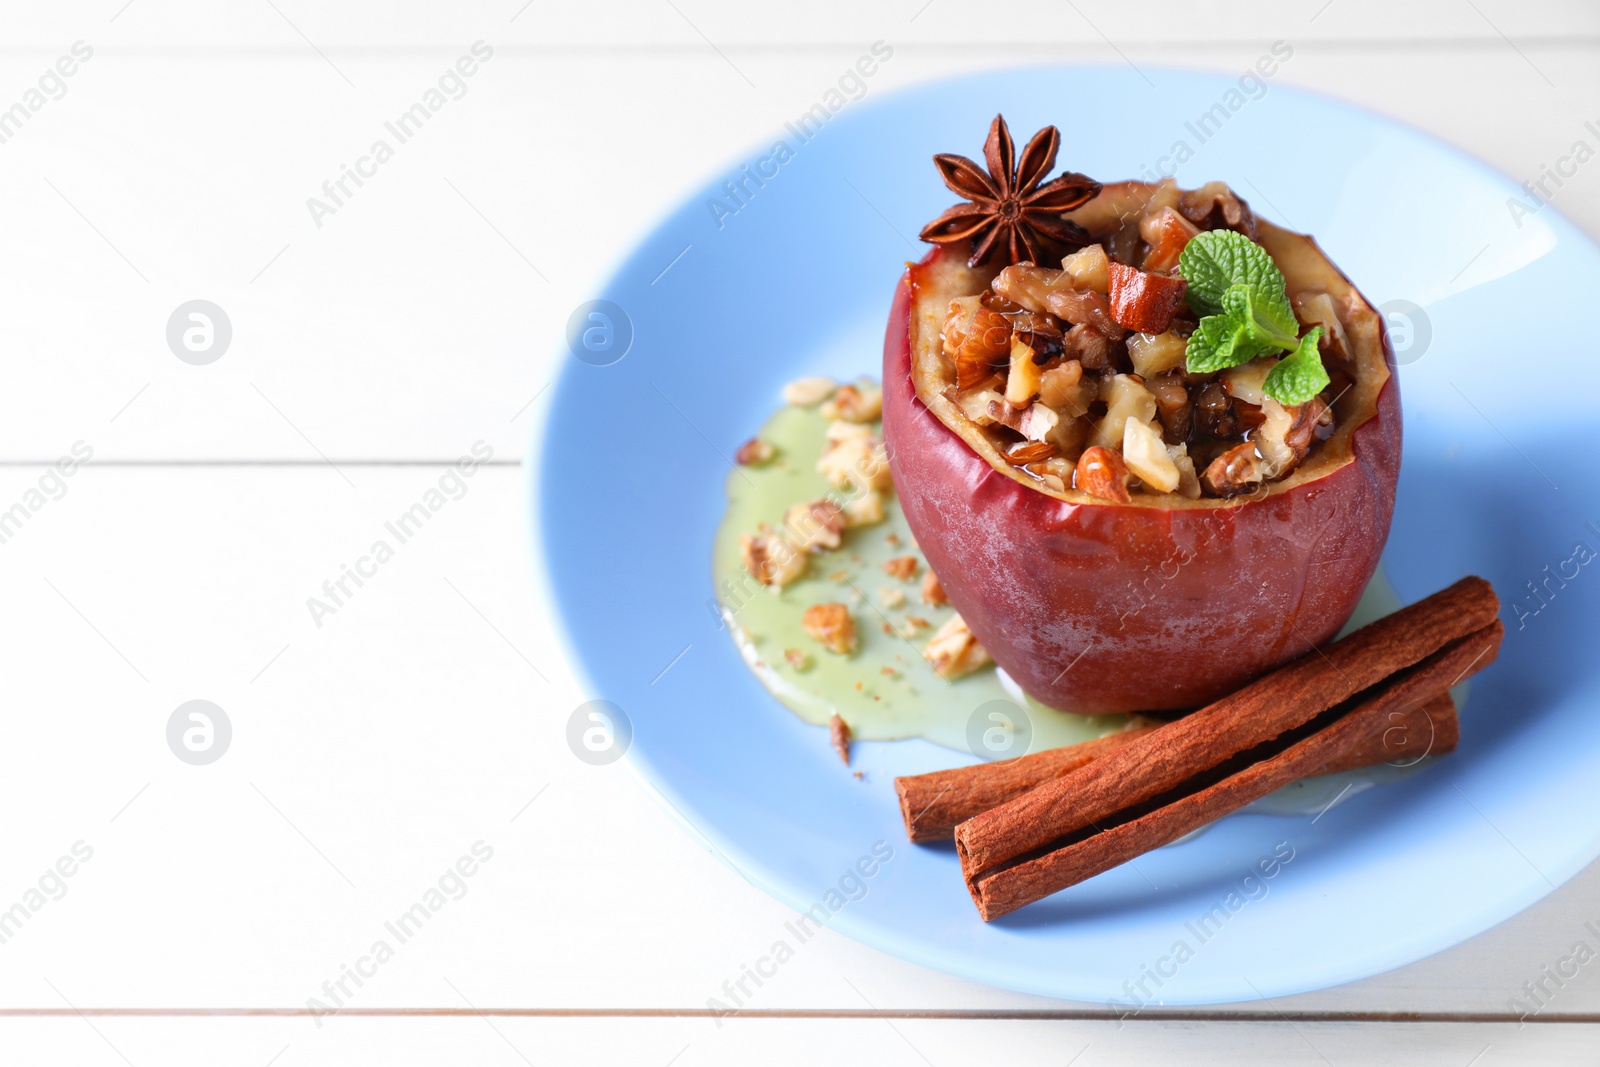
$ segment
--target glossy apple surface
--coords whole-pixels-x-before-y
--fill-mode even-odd
[[[1086,713],[1183,709],[1205,704],[1333,636],[1351,614],[1379,560],[1391,521],[1400,454],[1400,406],[1392,352],[1378,317],[1347,281],[1345,296],[1360,313],[1372,365],[1389,371],[1355,413],[1341,412],[1352,424],[1323,460],[1250,497],[1161,506],[1096,503],[1082,493],[1050,494],[991,463],[930,410],[913,382],[913,345],[924,356],[949,297],[938,278],[958,270],[948,250],[936,250],[905,273],[895,295],[885,340],[883,429],[896,490],[918,543],[949,597],[996,662],[1034,698],[1058,709]],[[1344,280],[1309,239],[1273,228],[1268,250],[1309,258],[1311,277]]]

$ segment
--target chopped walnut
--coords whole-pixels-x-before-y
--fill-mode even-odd
[[[783,398],[787,403],[798,406],[809,407],[819,404],[833,395],[837,385],[831,378],[818,376],[801,379],[788,383],[783,390]]]
[[[831,744],[844,763],[848,765],[850,761],[850,746],[852,738],[852,732],[849,726],[835,711],[830,716],[829,730]]]
[[[1136,333],[1130,335],[1127,340],[1127,350],[1135,372],[1147,379],[1175,370],[1182,370],[1186,361],[1187,339],[1170,330],[1158,334]]]
[[[1348,371],[1353,369],[1348,336],[1331,297],[1325,291],[1295,293],[1291,301],[1299,321],[1308,326],[1322,325],[1324,331],[1318,347],[1322,352],[1332,357],[1337,364]]]
[[[877,592],[879,601],[884,608],[892,610],[903,607],[905,600],[904,594],[901,590],[891,587],[880,587]]]
[[[1077,290],[1068,288],[1056,290],[1049,295],[1047,305],[1049,311],[1069,323],[1090,325],[1110,340],[1121,340],[1127,332],[1113,317],[1110,301],[1107,296],[1092,290]]]
[[[1020,263],[1004,267],[991,283],[992,290],[1017,306],[1036,313],[1048,311],[1047,300],[1050,294],[1059,289],[1072,289],[1075,283],[1072,276],[1061,270],[1054,270],[1029,263]]]
[[[1054,409],[1045,404],[1037,403],[1018,409],[1002,402],[990,402],[989,416],[993,421],[1016,431],[1031,441],[1044,441],[1060,423],[1060,416]]]
[[[774,446],[768,442],[759,438],[751,438],[739,446],[734,455],[734,459],[738,464],[748,466],[758,466],[766,464],[777,454]]]
[[[930,569],[924,574],[921,585],[921,595],[923,602],[932,606],[943,606],[949,603],[948,599],[937,576]]]
[[[836,504],[826,499],[793,505],[785,513],[783,523],[785,539],[798,550],[819,552],[837,549],[841,546],[846,520],[845,512]]]
[[[1199,499],[1203,493],[1193,459],[1187,454],[1187,443],[1168,446],[1168,452],[1178,472],[1179,479],[1176,492],[1190,499]]]
[[[816,465],[819,472],[842,491],[852,487],[863,490],[885,490],[892,485],[888,456],[883,449],[883,440],[870,427],[852,422],[832,422],[827,429],[827,445]]]
[[[830,651],[842,655],[847,655],[855,651],[857,644],[857,635],[854,621],[846,605],[836,602],[829,602],[808,607],[802,615],[802,627],[807,634]]]
[[[1226,497],[1236,495],[1263,481],[1265,464],[1257,452],[1254,444],[1246,441],[1225,451],[1209,464],[1201,476],[1204,487],[1217,496]]]
[[[1102,245],[1094,244],[1085,247],[1065,257],[1062,262],[1062,269],[1076,288],[1093,290],[1103,294],[1108,292],[1108,258]]]
[[[1109,303],[1106,296],[1092,288],[1078,288],[1073,276],[1064,270],[1053,270],[1021,262],[1004,268],[992,283],[993,290],[1030,312],[1051,314],[1071,324],[1088,323],[1110,338],[1119,339],[1124,332],[1112,320]]]
[[[868,491],[846,504],[844,509],[847,525],[853,527],[873,525],[885,520],[886,516],[883,497],[877,491]]]
[[[785,661],[796,671],[804,671],[809,666],[810,660],[809,656],[801,650],[796,648],[786,648],[783,653]]]
[[[1041,379],[1040,400],[1049,407],[1062,411],[1070,417],[1075,418],[1085,414],[1095,398],[1095,385],[1093,380],[1085,378],[1083,364],[1074,358],[1045,371]]]
[[[805,573],[808,563],[807,554],[790,545],[782,535],[775,533],[763,523],[758,533],[740,535],[741,558],[749,573],[765,585],[780,588],[795,581]]]
[[[892,558],[881,565],[884,572],[903,581],[908,581],[915,577],[918,570],[919,564],[916,557],[910,555]]]
[[[1297,408],[1287,408],[1271,398],[1263,396],[1260,402],[1261,423],[1252,429],[1250,438],[1264,462],[1262,473],[1264,479],[1271,480],[1288,473],[1299,461],[1299,457],[1286,441],[1289,432],[1295,421]],[[1236,400],[1236,406],[1243,408],[1243,404]]]
[[[1120,447],[1126,421],[1130,416],[1144,424],[1155,418],[1157,410],[1156,401],[1137,376],[1120,374],[1108,380],[1102,398],[1107,402],[1107,413],[1098,421],[1091,439],[1092,444],[1108,448]]]
[[[923,649],[923,656],[933,667],[936,673],[948,681],[970,673],[991,662],[989,655],[973,635],[960,615],[954,615],[938,630]]]
[[[1004,406],[1005,400],[1001,393],[989,389],[983,389],[977,391],[957,394],[954,401],[965,417],[977,426],[992,426],[996,420],[990,414],[991,406],[996,405]]]
[[[830,399],[824,402],[819,409],[824,418],[841,420],[852,423],[871,423],[882,416],[882,391],[877,385],[864,385],[860,386],[847,384],[838,388]]]
[[[1062,340],[1062,351],[1067,358],[1078,361],[1085,370],[1107,370],[1112,364],[1109,339],[1104,333],[1088,323],[1079,323],[1069,329]]]
[[[922,617],[909,614],[905,616],[905,627],[903,634],[908,637],[917,632],[931,627],[931,623]]]
[[[1178,201],[1177,208],[1188,220],[1205,229],[1227,228],[1238,231],[1253,241],[1259,241],[1259,235],[1254,216],[1246,201],[1241,199],[1222,181],[1212,181],[1194,190],[1183,193]]]
[[[889,489],[892,481],[882,440],[870,425],[834,421],[827,428],[827,443],[816,468],[837,488]]]

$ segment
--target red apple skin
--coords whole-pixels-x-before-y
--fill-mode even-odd
[[[1391,521],[1401,446],[1399,390],[1391,345],[1383,339],[1390,377],[1379,393],[1376,413],[1352,433],[1352,460],[1317,480],[1229,507],[1177,509],[1066,502],[1000,474],[918,400],[910,374],[911,271],[896,291],[885,338],[883,430],[895,487],[912,532],[952,603],[993,658],[1032,698],[1057,709],[1082,713],[1161,711],[1201,707],[1331,638],[1351,615],[1378,562]]]

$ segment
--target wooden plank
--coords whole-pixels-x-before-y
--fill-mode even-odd
[[[806,1066],[832,1061],[914,1065],[976,1063],[1094,1067],[1110,1064],[1167,1063],[1230,1065],[1253,1061],[1298,1065],[1407,1063],[1433,1067],[1492,1067],[1503,1064],[1591,1064],[1600,1029],[1595,1023],[1533,1026],[1466,1024],[1254,1023],[1230,1022],[1115,1024],[1092,1022],[990,1022],[883,1019],[737,1020],[718,1029],[711,1021],[661,1018],[537,1019],[468,1016],[445,1019],[334,1019],[319,1030],[307,1019],[197,1019],[55,1018],[0,1021],[0,1041],[22,1061],[93,1067],[122,1062],[186,1067],[228,1062],[270,1065],[418,1064],[619,1063],[652,1065],[765,1064]],[[440,980],[453,997],[471,996],[470,985]]]
[[[1157,0],[1136,6],[1082,5],[1076,11],[1040,0],[1007,5],[1001,18],[982,5],[949,0],[909,0],[891,5],[863,5],[834,0],[804,5],[733,5],[691,0],[669,5],[640,0],[592,7],[529,6],[525,0],[474,0],[445,7],[411,3],[400,9],[374,1],[323,7],[299,0],[226,9],[199,3],[156,5],[53,5],[17,14],[7,44],[53,45],[90,34],[140,46],[270,47],[299,51],[348,47],[429,47],[437,42],[486,35],[540,46],[665,47],[838,45],[887,36],[915,41],[985,43],[1027,40],[1060,44],[1162,40],[1186,42],[1257,40],[1286,35],[1311,39],[1498,39],[1502,33],[1522,37],[1594,34],[1598,28],[1592,8],[1578,0],[1478,0],[1478,9],[1442,0],[1395,5],[1375,0],[1297,0],[1293,3],[1255,0],[1224,4]]]
[[[19,901],[79,840],[94,851],[1,946],[0,1006],[59,1007],[45,975],[81,1007],[303,1007],[368,953],[374,941],[480,840],[494,851],[420,935],[410,938],[345,1001],[355,1007],[451,1007],[446,974],[483,1007],[701,1010],[780,936],[793,914],[717,861],[620,765],[589,767],[566,748],[566,717],[587,695],[562,667],[552,621],[542,612],[524,538],[522,471],[490,467],[443,486],[445,504],[402,544],[386,526],[429,495],[449,472],[437,467],[347,467],[353,488],[333,468],[99,468],[88,466],[4,543],[0,585],[10,701],[0,808],[14,812],[0,856],[0,909]],[[1524,982],[1545,982],[1594,919],[1600,869],[1595,868],[1505,926],[1435,958],[1366,982],[1276,1003],[1285,1012],[1510,1012]],[[811,940],[749,1004],[759,1010],[1103,1011],[991,989],[921,969],[827,932]],[[199,698],[217,703],[232,721],[232,746],[215,764],[190,766],[168,749],[167,724],[178,705]],[[306,604],[382,539],[395,550],[317,626]],[[1600,985],[1590,964],[1550,991],[1543,1018],[1600,1012]],[[0,503],[21,499],[41,473],[0,468]]]
[[[8,387],[0,397],[0,459],[50,460],[81,437],[103,458],[446,458],[480,435],[503,457],[520,453],[539,409],[531,404],[562,362],[565,321],[652,220],[817,98],[860,47],[794,52],[759,50],[734,57],[761,88],[754,91],[716,54],[498,54],[472,78],[469,91],[318,228],[306,206],[451,59],[442,53],[359,53],[340,62],[360,88],[351,90],[322,59],[281,54],[98,54],[5,145],[0,192],[12,206],[0,278],[10,309]],[[1600,116],[1600,48],[1512,47],[1500,41],[1439,52],[1300,48],[1280,77],[1375,107],[1444,136],[1514,175],[1534,179]],[[1105,45],[1020,49],[902,50],[880,70],[872,94],[1005,61],[1115,60]],[[234,325],[230,350],[208,367],[183,363],[167,348],[166,322],[180,304],[199,297],[220,304]],[[1556,194],[1555,206],[1600,234],[1600,169],[1586,168]],[[1244,69],[1261,45],[1208,48],[1200,61],[1221,70]],[[36,56],[0,56],[0,84],[27,85],[37,73]],[[1172,49],[1125,50],[1133,63],[1193,61]],[[648,160],[651,180],[642,182],[629,161]]]

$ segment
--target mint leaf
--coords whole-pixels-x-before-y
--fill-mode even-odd
[[[1189,339],[1186,348],[1186,370],[1191,373],[1207,374],[1226,369],[1248,362],[1263,353],[1260,344],[1253,338],[1246,324],[1226,314],[1203,318]]]
[[[1239,354],[1239,343],[1243,340],[1244,328],[1226,315],[1213,315],[1202,319],[1186,344],[1186,369],[1189,373],[1208,374],[1238,365],[1253,357]]]
[[[1298,332],[1298,324],[1286,295],[1284,277],[1265,249],[1233,230],[1212,230],[1199,233],[1186,244],[1179,261],[1179,272],[1188,283],[1187,298],[1191,308],[1203,315],[1223,313],[1225,295],[1236,286],[1245,286],[1253,298],[1256,318],[1279,336],[1294,337]],[[1281,347],[1293,347],[1292,342]]]
[[[1263,384],[1263,392],[1280,403],[1289,406],[1303,404],[1322,391],[1329,383],[1330,379],[1323,365],[1319,351],[1319,342],[1323,328],[1319,326],[1310,330],[1299,342],[1293,352],[1279,361],[1267,375]]]
[[[1248,286],[1240,284],[1229,288],[1221,297],[1221,313],[1204,317],[1189,339],[1186,349],[1186,369],[1191,373],[1210,373],[1240,365],[1265,354],[1295,347],[1297,342],[1293,332],[1286,334],[1263,314],[1256,296]]]
[[[1291,308],[1287,326],[1280,318],[1280,311],[1270,299],[1265,299],[1246,284],[1235,284],[1224,294],[1221,302],[1224,314],[1244,325],[1251,340],[1257,344],[1258,352],[1269,349],[1292,349],[1297,345],[1298,325]]]

